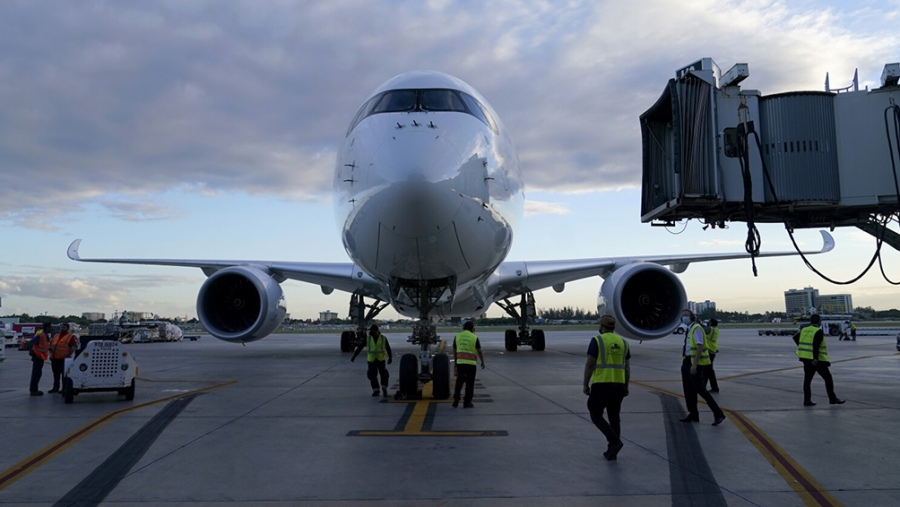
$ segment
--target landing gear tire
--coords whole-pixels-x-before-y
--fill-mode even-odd
[[[343,331],[341,334],[341,351],[344,353],[351,352],[353,347],[352,346],[352,342],[355,334],[351,331]]]
[[[534,330],[532,333],[532,347],[534,351],[545,351],[545,336],[543,330]]]
[[[444,400],[450,398],[450,373],[449,358],[447,354],[436,354],[433,360],[433,370],[432,374],[433,380],[433,399]]]
[[[515,330],[505,330],[505,347],[507,351],[517,351],[517,342],[518,338]]]
[[[64,377],[63,380],[63,393],[64,401],[67,405],[73,403],[74,399],[74,393],[73,382],[70,378]]]
[[[404,398],[411,399],[415,398],[418,393],[418,361],[416,356],[412,354],[405,354],[401,357],[399,373],[399,392]]]
[[[134,400],[135,392],[135,379],[133,378],[131,382],[130,386],[124,389],[124,393],[126,401],[130,401]]]

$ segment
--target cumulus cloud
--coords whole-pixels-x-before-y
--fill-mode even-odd
[[[21,227],[53,230],[70,214],[99,199],[109,215],[130,220],[164,220],[179,216],[178,206],[152,197],[170,189],[249,193],[293,200],[320,200],[329,192],[333,156],[363,96],[393,75],[418,67],[453,73],[479,89],[501,115],[517,144],[529,190],[568,192],[638,186],[641,178],[641,152],[638,116],[653,104],[676,69],[700,57],[711,56],[726,68],[736,62],[750,62],[751,76],[745,85],[770,93],[799,89],[821,89],[827,71],[834,86],[842,86],[859,66],[863,83],[873,82],[898,46],[892,7],[878,4],[824,8],[817,2],[745,1],[545,2],[373,2],[338,0],[311,4],[295,2],[62,3],[49,10],[29,2],[0,4],[5,28],[0,35],[0,219]],[[106,197],[128,195],[129,206]]]

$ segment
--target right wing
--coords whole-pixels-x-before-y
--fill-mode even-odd
[[[669,267],[673,273],[683,273],[691,263],[750,258],[749,254],[744,251],[734,253],[718,253],[675,255],[659,255],[566,260],[518,262],[504,262],[499,269],[500,279],[497,285],[495,301],[511,296],[550,287],[561,291],[565,283],[595,276],[606,278],[618,269],[626,265],[642,263],[650,263]],[[804,255],[809,255],[830,252],[835,246],[833,238],[827,231],[821,230],[823,244],[820,250],[803,252]],[[797,251],[784,251],[780,252],[759,253],[756,257],[769,257],[799,255]]]

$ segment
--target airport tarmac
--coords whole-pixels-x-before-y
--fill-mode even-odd
[[[140,364],[134,402],[108,393],[84,393],[67,406],[57,394],[31,398],[27,391],[31,363],[25,353],[8,349],[0,374],[0,504],[22,506],[56,505],[163,506],[189,505],[530,506],[559,505],[702,506],[896,505],[900,494],[900,360],[893,337],[862,337],[856,342],[828,341],[837,394],[848,403],[830,406],[820,377],[813,379],[814,407],[802,407],[802,371],[790,337],[758,336],[755,331],[722,329],[716,366],[721,392],[715,396],[729,418],[714,428],[710,411],[701,403],[700,423],[685,423],[680,375],[682,336],[632,344],[632,384],[622,414],[624,448],[613,463],[602,458],[607,443],[590,421],[581,387],[585,354],[592,332],[547,328],[547,351],[504,351],[502,331],[479,330],[488,368],[478,371],[474,409],[452,408],[448,401],[401,402],[370,397],[364,354],[353,363],[340,351],[338,335],[276,335],[242,347],[204,336],[200,341],[125,345]],[[396,356],[390,368],[392,394],[396,389],[400,353],[415,352],[402,333],[387,333]],[[40,387],[47,392],[53,378],[47,363]]]

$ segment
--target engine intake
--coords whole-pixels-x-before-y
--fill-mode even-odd
[[[286,315],[283,292],[280,286],[269,273],[255,267],[241,266],[234,266],[217,271],[206,280],[200,289],[197,301],[198,318],[212,336],[228,342],[243,343],[259,340],[273,332],[281,323]]]
[[[598,311],[600,315],[607,314],[613,315],[617,321],[616,332],[622,336],[639,340],[650,340],[662,338],[669,335],[678,324],[683,309],[687,308],[687,297],[683,285],[676,275],[668,269],[660,265],[651,263],[634,263],[618,269],[605,279],[598,294]]]

